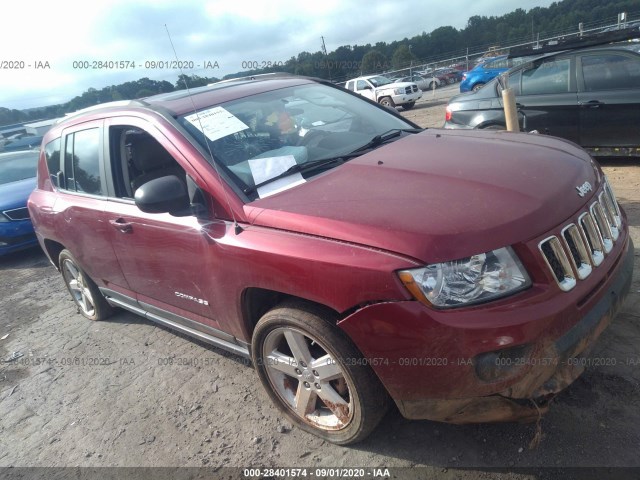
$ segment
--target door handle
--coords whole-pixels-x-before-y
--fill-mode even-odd
[[[123,233],[130,233],[133,231],[133,227],[131,223],[127,222],[123,219],[119,218],[115,220],[109,220],[109,224],[111,225],[115,228]]]
[[[579,102],[579,105],[583,108],[599,108],[604,105],[606,105],[602,102],[597,100],[590,100],[592,101],[583,102]]]

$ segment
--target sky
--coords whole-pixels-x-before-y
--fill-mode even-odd
[[[100,88],[146,77],[175,83],[180,71],[174,68],[176,58],[186,64],[185,74],[221,78],[227,74],[250,69],[246,65],[285,61],[302,51],[317,52],[323,35],[328,52],[341,46],[401,40],[448,25],[462,30],[472,15],[501,15],[520,8],[548,7],[553,0],[425,0],[381,1],[327,0],[308,2],[301,0],[170,0],[82,0],[13,1],[4,6],[0,23],[0,107],[24,109],[66,102],[91,87]],[[172,47],[167,30],[171,37],[176,54]]]

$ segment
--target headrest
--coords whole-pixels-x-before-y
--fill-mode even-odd
[[[153,138],[149,136],[137,136],[130,146],[131,157],[136,168],[141,171],[147,171],[173,164],[175,161],[167,151]]]

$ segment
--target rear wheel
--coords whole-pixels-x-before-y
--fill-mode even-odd
[[[252,353],[254,364],[261,382],[272,400],[281,411],[300,428],[331,442],[343,445],[355,443],[363,439],[375,428],[386,412],[389,403],[387,394],[374,373],[347,336],[335,326],[335,318],[321,308],[300,303],[289,303],[275,308],[263,316],[256,326],[252,342]]]
[[[476,92],[484,86],[484,83],[477,83],[477,84],[473,86],[472,91]]]
[[[484,130],[502,130],[500,131],[506,130],[506,127],[502,125],[494,124],[481,128]]]
[[[429,85],[428,89],[431,90],[435,88],[436,87],[436,83],[432,81],[432,82],[429,83]]]
[[[62,275],[68,290],[78,309],[78,312],[90,320],[101,320],[107,318],[113,313],[113,309],[106,301],[95,284],[78,265],[78,263],[69,251],[65,249],[60,252],[59,259],[59,264]]]

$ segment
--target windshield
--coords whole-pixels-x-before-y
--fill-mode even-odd
[[[376,76],[374,77],[368,78],[368,81],[376,87],[378,87],[389,84],[393,83],[393,81],[383,76]]]
[[[39,155],[39,151],[23,151],[0,154],[0,185],[9,183],[29,178],[36,178],[36,173],[37,163]]]
[[[214,160],[250,198],[275,193],[273,189],[282,185],[269,186],[270,190],[249,195],[255,186],[275,177],[292,168],[316,161],[345,155],[367,144],[376,136],[394,129],[412,129],[412,125],[379,108],[341,90],[323,85],[315,84],[280,89],[205,108],[194,114],[185,114],[178,119],[187,130],[206,150],[211,149]],[[337,166],[339,163],[328,163],[324,169],[304,171],[283,179],[285,187],[292,187],[321,172]]]

